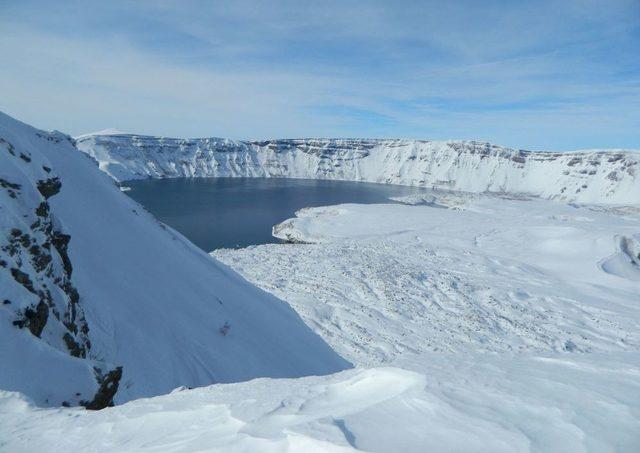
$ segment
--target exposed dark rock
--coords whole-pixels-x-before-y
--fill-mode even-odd
[[[68,250],[71,236],[54,230],[51,206],[46,200],[58,194],[62,187],[62,182],[48,166],[42,165],[41,170],[27,149],[16,148],[0,137],[0,152],[4,152],[3,148],[16,157],[15,163],[39,172],[41,179],[32,184],[42,197],[33,198],[24,194],[26,184],[13,183],[13,178],[4,175],[0,180],[0,197],[4,193],[15,199],[21,209],[16,220],[0,238],[0,271],[10,273],[14,280],[35,296],[26,296],[23,301],[19,301],[0,298],[0,305],[13,312],[13,325],[17,328],[27,330],[41,341],[65,354],[85,360],[90,355],[91,344],[88,338],[89,330],[80,302],[80,294],[70,279],[73,269]],[[81,404],[91,409],[99,409],[113,404],[113,397],[117,391],[122,372],[120,367],[107,373],[103,372],[96,368],[96,378],[100,388],[93,399]],[[42,137],[50,141],[69,139],[52,134]],[[64,407],[76,403],[75,399],[62,402]],[[57,332],[55,342],[51,342],[49,332]],[[30,227],[22,227],[22,221]],[[18,158],[27,163],[23,164]]]
[[[48,266],[52,259],[51,254],[42,250],[38,245],[33,245],[29,248],[29,252],[32,256],[31,260],[35,270],[38,272],[41,272]]]
[[[12,183],[4,179],[0,178],[0,187],[5,188],[16,190],[20,190],[21,189],[21,185],[16,183]]]
[[[26,248],[30,246],[31,242],[31,238],[29,234],[27,233],[25,233],[20,236],[19,237],[19,241],[23,248]]]
[[[86,352],[83,347],[81,347],[79,343],[75,341],[75,340],[71,334],[67,332],[64,334],[63,339],[71,355],[75,357],[79,357],[83,358],[86,356]]]
[[[68,295],[70,303],[69,310],[70,310],[69,315],[70,323],[67,327],[76,334],[77,331],[77,326],[75,325],[77,310],[77,305],[79,301],[79,294],[76,288],[72,285],[70,281],[66,281],[63,285],[60,286],[63,291]]]
[[[20,328],[28,328],[35,337],[40,337],[48,319],[49,309],[45,302],[40,301],[35,310],[29,307],[30,308],[25,309],[24,314],[22,318],[13,322],[14,325]]]
[[[49,215],[49,207],[48,202],[44,201],[39,204],[39,205],[35,212],[37,216],[45,218]]]
[[[81,405],[90,410],[99,410],[104,408],[114,406],[113,398],[117,392],[120,380],[122,376],[122,367],[118,367],[103,376],[101,370],[97,368],[94,368],[98,382],[100,386],[92,401],[82,401]]]
[[[29,275],[17,268],[12,268],[11,273],[15,281],[20,284],[32,293],[37,294],[34,288],[33,283],[30,278]]]
[[[51,238],[51,242],[54,246],[58,252],[62,260],[65,271],[68,277],[70,277],[72,273],[72,265],[68,255],[68,246],[71,236],[57,231],[54,231]]]
[[[15,149],[13,145],[11,143],[4,139],[0,137],[0,143],[6,144],[5,145],[6,147],[8,152],[12,155],[15,156]]]
[[[9,253],[9,255],[14,256],[20,253],[21,248],[27,249],[31,244],[31,237],[26,233],[22,233],[22,231],[16,228],[13,228],[10,233],[10,237],[8,245],[2,247],[2,251],[3,250]]]
[[[44,198],[47,199],[56,194],[60,191],[61,185],[62,185],[58,177],[53,177],[55,178],[51,178],[44,180],[39,180],[37,183],[37,188]]]

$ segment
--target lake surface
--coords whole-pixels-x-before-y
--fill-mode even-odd
[[[141,204],[161,221],[180,232],[198,246],[207,252],[219,248],[235,248],[253,245],[280,242],[271,235],[272,226],[294,216],[296,211],[302,208],[347,203],[379,203],[390,202],[389,197],[408,195],[427,191],[421,188],[371,183],[320,180],[266,178],[177,178],[128,181],[123,184],[132,189],[125,193]]]

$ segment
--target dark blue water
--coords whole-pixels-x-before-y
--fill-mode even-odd
[[[301,208],[346,203],[380,203],[389,202],[388,197],[407,195],[425,191],[423,189],[401,186],[356,182],[295,179],[241,178],[178,178],[132,181],[125,184],[132,189],[126,193],[141,204],[160,220],[180,232],[205,251],[209,251],[219,248],[234,248],[252,245],[279,242],[271,236],[272,226],[294,216],[295,212]]]

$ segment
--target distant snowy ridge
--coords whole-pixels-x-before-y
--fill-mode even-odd
[[[253,141],[236,141],[218,138],[184,139],[131,135],[98,135],[78,136],[77,147],[98,160],[101,169],[118,181],[147,178],[180,177],[279,177],[362,181],[427,187],[479,193],[483,192],[525,194],[546,198],[587,203],[640,205],[640,153],[622,150],[559,152],[538,152],[517,150],[474,141],[447,141],[340,139],[304,139]]]
[[[86,137],[97,135],[126,135],[124,132],[119,130],[115,128],[108,128],[102,130],[89,133],[76,137],[76,139],[80,139]]]
[[[138,398],[166,393],[181,385],[191,387],[263,377],[294,377],[332,373],[351,366],[307,327],[287,304],[260,290],[192,245],[176,232],[162,224],[119,190],[111,179],[97,169],[95,161],[77,150],[71,138],[61,133],[40,131],[0,113],[0,390],[21,391],[38,405],[81,405],[97,408]]]

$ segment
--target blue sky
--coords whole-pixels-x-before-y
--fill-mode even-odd
[[[231,1],[63,1],[0,0],[0,110],[44,129],[58,129],[74,135],[107,128],[165,136],[218,136],[242,139],[286,137],[392,137],[438,139],[476,139],[526,149],[640,148],[640,0],[434,1]]]

